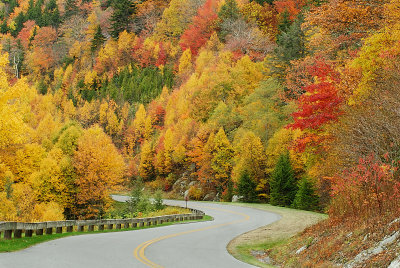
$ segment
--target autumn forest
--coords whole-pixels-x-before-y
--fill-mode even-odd
[[[72,219],[93,219],[103,217],[112,206],[111,193],[129,189],[139,180],[151,191],[162,190],[168,198],[182,198],[185,193],[193,200],[231,201],[234,196],[245,202],[258,202],[328,213],[333,224],[356,219],[361,222],[380,217],[391,219],[399,216],[400,208],[400,0],[395,0],[107,0],[0,0],[0,221],[42,221]]]

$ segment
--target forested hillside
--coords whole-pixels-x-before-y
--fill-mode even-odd
[[[400,108],[400,0],[159,0],[0,0],[0,220],[35,221],[102,217],[110,207],[110,192],[128,187],[138,179],[142,179],[150,189],[161,189],[171,196],[181,197],[186,190],[192,200],[230,200],[237,194],[243,201],[268,202],[274,205],[329,212],[331,225],[354,220],[365,222],[376,218],[390,220],[399,216]]]

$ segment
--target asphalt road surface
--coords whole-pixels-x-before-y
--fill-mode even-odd
[[[227,252],[226,247],[230,240],[243,233],[271,223],[280,219],[279,215],[259,210],[229,205],[188,201],[188,207],[200,209],[215,219],[211,221],[194,223],[186,223],[148,229],[109,233],[73,236],[46,242],[18,252],[0,254],[0,268],[7,268],[93,268],[109,268],[116,267],[121,268],[125,267],[138,268],[144,267],[165,268],[226,268],[253,267],[234,258]],[[168,200],[164,202],[171,205],[184,205],[184,201],[176,201]]]

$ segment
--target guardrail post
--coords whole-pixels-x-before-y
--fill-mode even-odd
[[[61,227],[56,227],[56,233],[62,233],[63,232],[63,228]]]
[[[73,226],[67,226],[67,232],[73,232]]]
[[[115,224],[108,224],[108,229],[111,230],[113,229],[113,225]]]
[[[94,225],[89,225],[88,227],[88,231],[91,232],[95,231],[94,230]]]
[[[129,222],[125,222],[124,224],[124,228],[127,229],[130,227],[130,223]]]
[[[83,225],[79,225],[78,228],[78,232],[84,232],[85,230],[85,226]]]
[[[116,229],[121,229],[121,223],[117,223],[119,224],[116,224]]]
[[[9,240],[12,238],[12,230],[5,230],[4,233],[4,239]]]
[[[33,230],[25,230],[25,237],[32,237],[33,233]]]
[[[43,235],[44,231],[44,229],[37,229],[36,231],[36,235]]]
[[[14,238],[21,238],[22,236],[22,230],[21,229],[17,229],[15,230],[14,231]]]
[[[51,227],[47,228],[46,229],[46,235],[51,235],[53,231],[53,228]]]
[[[99,226],[98,224],[98,229],[99,231],[103,231],[104,229],[104,224],[100,224]]]

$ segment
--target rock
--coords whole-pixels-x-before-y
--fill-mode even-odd
[[[216,196],[216,193],[214,192],[210,192],[208,193],[204,196],[203,201],[214,201]]]
[[[299,248],[296,252],[297,255],[301,253],[302,252],[307,249],[307,246],[302,246],[304,247]]]
[[[239,197],[236,195],[235,194],[232,198],[232,202],[238,202],[239,201]]]
[[[345,264],[343,267],[350,268],[357,267],[372,257],[379,254],[383,252],[400,237],[400,231],[395,232],[389,236],[384,237],[384,239],[382,240],[374,246],[368,249],[364,250],[354,257],[354,259]]]
[[[353,234],[353,232],[351,232],[347,234],[346,237],[347,238],[351,237]]]
[[[389,268],[399,268],[400,266],[400,256],[396,258],[396,259],[392,261],[388,267]]]
[[[260,262],[265,263],[271,265],[273,264],[273,262],[271,258],[266,254],[266,252],[258,250],[251,250],[251,255],[258,259]]]

